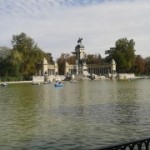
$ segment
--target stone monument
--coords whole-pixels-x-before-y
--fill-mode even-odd
[[[77,42],[77,44],[75,48],[75,52],[72,52],[75,54],[76,58],[76,62],[75,67],[76,73],[74,74],[77,74],[87,76],[88,74],[86,62],[86,55],[84,47],[82,43],[83,38],[79,38]]]

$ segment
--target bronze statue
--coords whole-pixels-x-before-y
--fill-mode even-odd
[[[77,42],[79,44],[81,44],[83,39],[84,38],[79,38]]]

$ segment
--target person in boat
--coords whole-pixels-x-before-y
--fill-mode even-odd
[[[56,79],[56,84],[62,84],[61,81],[57,80]]]

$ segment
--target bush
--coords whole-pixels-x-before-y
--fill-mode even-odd
[[[21,76],[15,76],[17,77],[9,76],[3,76],[5,77],[1,77],[0,80],[3,81],[22,81],[23,79],[23,77]]]

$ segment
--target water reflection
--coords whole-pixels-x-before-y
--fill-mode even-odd
[[[103,81],[83,81],[73,84],[69,82],[65,82],[64,88],[56,88],[52,85],[47,85],[33,86],[29,84],[10,85],[5,88],[0,88],[0,93],[1,97],[0,102],[0,147],[3,149],[57,149],[90,149],[106,145],[127,141],[133,139],[149,136],[150,126],[149,128],[150,119],[149,115],[150,111],[149,108],[150,104],[149,99],[149,80],[137,80],[133,82]]]
[[[117,102],[116,100],[116,106],[115,110],[117,115],[116,114],[117,123],[118,121],[119,125],[124,124],[131,125],[135,125],[139,123],[138,113],[137,110],[138,110],[140,106],[137,100],[138,100],[138,93],[139,93],[138,89],[135,88],[135,82],[129,83],[131,82],[125,82],[123,87],[122,85],[122,88],[119,84],[119,87],[117,91],[116,98]]]

